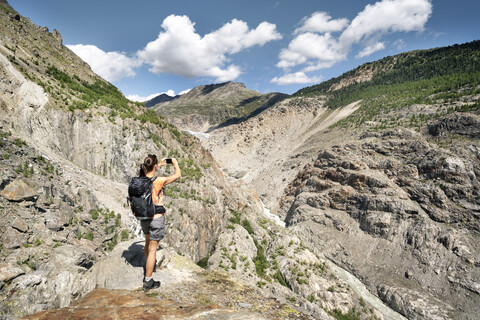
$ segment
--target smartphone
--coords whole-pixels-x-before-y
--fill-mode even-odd
[[[172,164],[172,159],[167,158],[166,160],[165,158],[165,163],[168,164]]]

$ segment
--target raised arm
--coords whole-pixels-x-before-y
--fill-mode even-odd
[[[172,158],[172,163],[174,166],[175,170],[174,174],[167,177],[165,179],[164,185],[166,185],[170,183],[175,181],[181,177],[181,171],[177,161],[175,158]]]

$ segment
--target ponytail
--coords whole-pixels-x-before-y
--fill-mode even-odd
[[[155,165],[158,164],[158,160],[156,156],[157,155],[148,155],[144,160],[144,162],[140,165],[139,176],[141,177],[145,177],[147,173],[152,171],[153,170]]]

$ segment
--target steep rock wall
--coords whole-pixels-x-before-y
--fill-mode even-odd
[[[480,301],[479,235],[480,185],[477,178],[480,172],[478,139],[466,139],[462,142],[444,149],[426,142],[421,134],[403,129],[364,134],[362,139],[348,144],[335,146],[322,150],[315,161],[307,165],[289,186],[282,204],[282,214],[290,229],[361,279],[388,304],[409,318],[443,319],[448,318],[477,319],[480,313],[478,306]],[[451,123],[451,117],[447,117],[438,123]],[[473,114],[470,120],[477,119]]]
[[[71,112],[50,104],[47,94],[37,85],[28,80],[12,66],[6,57],[0,55],[0,95],[2,110],[0,122],[4,130],[9,131],[44,153],[59,156],[68,160],[77,166],[109,179],[125,184],[124,194],[126,198],[126,184],[136,173],[139,164],[147,154],[153,153],[160,157],[170,155],[185,160],[184,178],[179,181],[167,197],[169,209],[169,221],[172,228],[165,239],[181,252],[196,261],[207,255],[212,248],[215,238],[222,226],[227,208],[237,209],[238,205],[251,207],[255,210],[259,210],[259,204],[244,192],[238,190],[234,192],[224,179],[212,156],[203,149],[195,137],[182,134],[176,136],[174,127],[163,127],[149,123],[141,123],[133,119],[116,117],[113,121],[107,116],[109,108],[99,107],[93,110]],[[125,208],[121,214],[127,216],[129,211]],[[168,170],[163,175],[171,174]]]

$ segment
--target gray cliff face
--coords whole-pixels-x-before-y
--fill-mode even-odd
[[[215,237],[222,225],[224,213],[227,207],[234,209],[240,201],[233,199],[233,193],[224,180],[222,174],[216,167],[213,159],[200,145],[197,139],[192,136],[181,134],[172,127],[162,127],[148,122],[143,124],[133,119],[110,118],[102,115],[107,113],[108,108],[100,107],[94,110],[78,111],[71,112],[51,105],[41,87],[24,78],[5,57],[0,56],[5,70],[0,76],[4,80],[0,83],[3,112],[0,122],[4,128],[44,152],[70,161],[80,168],[120,183],[124,183],[122,205],[126,205],[126,185],[131,177],[136,175],[140,163],[147,154],[153,153],[160,157],[173,156],[179,158],[183,171],[183,178],[173,186],[167,189],[167,206],[169,206],[169,219],[173,228],[167,235],[166,240],[186,255],[196,261],[207,255],[212,248]],[[172,174],[168,168],[162,174],[167,175]],[[128,210],[123,207],[123,215],[128,216]],[[254,207],[258,204],[251,203]]]
[[[282,213],[289,227],[333,260],[351,271],[368,285],[384,301],[409,318],[443,319],[448,318],[477,319],[480,314],[478,307],[480,300],[479,239],[480,185],[478,179],[480,172],[479,142],[477,138],[476,127],[461,125],[479,122],[477,115],[446,116],[429,125],[429,130],[438,136],[453,127],[465,138],[452,145],[448,144],[448,138],[439,138],[430,143],[426,141],[427,136],[403,129],[364,134],[358,141],[325,149],[319,153],[318,158],[301,170],[296,179],[288,186],[282,207]]]
[[[112,202],[116,200],[96,192],[93,184],[85,185],[78,178],[90,178],[87,174],[80,175],[70,167],[59,163],[36,151],[19,139],[15,139],[8,133],[1,131],[2,156],[0,162],[1,181],[0,204],[0,285],[2,292],[0,303],[0,317],[15,318],[49,308],[66,307],[82,290],[82,276],[94,264],[105,257],[119,240],[129,239],[133,235],[128,217],[122,217],[116,206],[105,207],[103,201]],[[116,185],[111,185],[111,190],[118,190]]]
[[[61,44],[61,36],[56,33],[52,35],[23,18],[9,20],[7,11],[0,11],[2,22],[11,21],[11,27],[2,25],[0,43],[0,122],[2,150],[0,165],[2,172],[0,205],[1,217],[0,269],[1,315],[12,314],[14,318],[49,308],[64,307],[77,297],[85,293],[84,273],[102,260],[117,243],[135,236],[134,229],[138,228],[126,203],[127,183],[136,174],[140,163],[147,154],[156,154],[160,157],[177,157],[182,169],[182,178],[164,190],[167,209],[166,236],[162,244],[196,262],[214,250],[215,240],[225,224],[229,210],[260,211],[260,203],[246,191],[232,186],[224,179],[213,158],[200,144],[197,138],[181,133],[173,126],[161,121],[154,123],[134,117],[147,111],[143,106],[130,105],[133,116],[124,117],[115,112],[112,105],[105,106],[98,102],[87,108],[68,108],[79,100],[50,74],[64,70],[77,84],[92,85],[100,81],[82,61]],[[33,36],[46,49],[39,52],[30,40]],[[171,167],[167,167],[159,174],[168,175],[173,173]],[[31,56],[37,63],[25,63]],[[46,67],[46,61],[57,69]],[[36,83],[42,83],[48,90]]]

